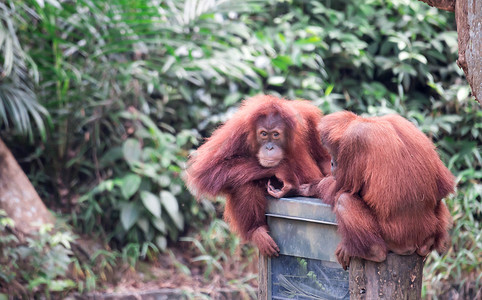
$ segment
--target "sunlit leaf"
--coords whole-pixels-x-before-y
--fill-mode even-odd
[[[268,78],[268,84],[269,84],[273,85],[278,86],[284,83],[286,79],[284,77],[280,76],[273,76]]]

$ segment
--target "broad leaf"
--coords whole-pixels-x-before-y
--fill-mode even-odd
[[[128,139],[124,142],[123,149],[123,155],[125,160],[129,163],[135,162],[140,160],[142,152],[141,146],[138,140],[134,139]]]
[[[139,217],[139,210],[135,204],[133,203],[128,203],[124,205],[123,205],[121,210],[121,214],[120,217],[123,228],[127,231],[136,223]]]
[[[140,195],[142,201],[144,205],[155,217],[160,218],[161,216],[161,206],[159,197],[147,191],[142,191]]]
[[[173,194],[171,192],[167,191],[161,191],[160,196],[162,205],[164,206],[169,215],[173,220],[175,224],[178,229],[183,230],[184,226],[184,222],[182,214],[179,211],[179,206],[177,200]]]
[[[51,291],[55,292],[59,292],[76,287],[76,283],[73,281],[69,279],[65,279],[67,280],[54,280],[50,281],[48,285],[50,290]]]
[[[151,221],[154,227],[158,229],[160,232],[165,233],[166,233],[166,226],[164,221],[160,218],[155,218],[157,219],[151,219]]]
[[[155,243],[159,249],[163,251],[164,250],[165,250],[167,246],[167,242],[166,238],[162,236],[158,236],[157,238],[156,236]]]
[[[124,176],[120,183],[121,192],[125,199],[127,200],[138,191],[139,188],[141,183],[141,177],[135,174],[130,174],[125,176]]]
[[[140,218],[137,222],[137,224],[141,229],[143,232],[147,234],[149,230],[149,223],[147,218]]]

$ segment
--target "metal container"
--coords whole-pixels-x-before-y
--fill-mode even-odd
[[[336,219],[329,205],[322,203],[320,199],[297,197],[296,198],[268,199],[267,217],[271,235],[280,248],[280,256],[270,258],[260,256],[259,281],[259,299],[349,299],[348,272],[344,271],[336,261],[335,250],[340,240],[336,232],[337,228]]]

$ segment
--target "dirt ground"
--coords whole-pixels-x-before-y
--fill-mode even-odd
[[[214,268],[208,275],[206,264],[201,261],[196,261],[193,257],[199,257],[198,253],[193,253],[193,249],[189,247],[184,243],[178,243],[167,251],[158,255],[151,261],[142,261],[137,263],[136,269],[126,266],[118,270],[112,270],[112,274],[104,274],[113,279],[106,282],[96,291],[82,295],[76,295],[75,299],[177,299],[181,298],[190,299],[255,299],[258,285],[257,277],[258,269],[258,256],[247,257],[240,263],[241,249],[237,249],[235,254],[237,263],[228,263],[229,259],[220,262],[224,271]]]

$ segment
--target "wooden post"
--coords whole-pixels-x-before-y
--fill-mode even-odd
[[[267,300],[268,298],[268,257],[263,255],[259,252],[259,267],[258,288],[258,300]]]
[[[350,300],[361,299],[365,300],[374,299],[388,299],[395,300],[402,299],[417,300],[421,299],[422,277],[423,266],[424,262],[422,257],[416,254],[408,256],[402,256],[392,253],[388,253],[386,261],[379,263],[368,261],[358,258],[352,258],[349,269],[349,278]]]

